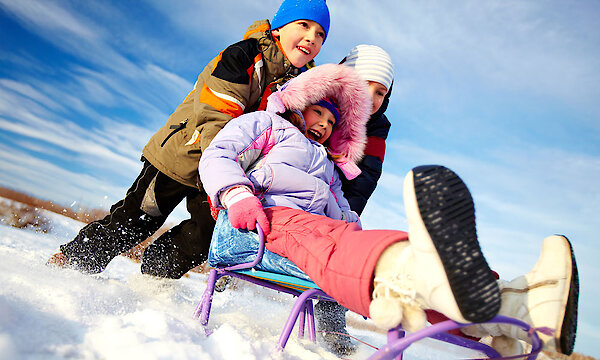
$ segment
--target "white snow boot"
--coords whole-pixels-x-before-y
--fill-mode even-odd
[[[424,328],[426,324],[426,316],[422,305],[416,301],[416,292],[412,272],[414,268],[410,243],[406,241],[395,243],[386,248],[378,260],[375,271],[373,297],[369,309],[370,317],[378,327],[386,330],[394,328],[401,324],[404,329],[411,332]]]
[[[540,337],[544,342],[544,349],[558,352],[568,355],[572,353],[574,345],[577,327],[577,315],[579,284],[577,267],[572,247],[568,239],[564,236],[554,235],[544,239],[541,253],[537,262],[530,272],[509,282],[498,280],[502,296],[502,304],[499,314],[522,320],[535,328],[546,327],[555,331],[552,336],[539,333]],[[531,342],[526,332],[517,327],[506,324],[480,324],[462,329],[465,334],[480,337],[488,336],[510,338],[515,343],[519,340]],[[509,352],[503,353],[499,351],[503,356],[516,354]]]
[[[373,300],[370,306],[370,315],[377,326],[391,328],[401,323],[406,330],[415,331],[426,325],[423,309],[433,309],[458,322],[484,322],[494,317],[500,308],[500,294],[495,278],[483,256],[477,240],[473,202],[468,188],[454,172],[442,166],[422,166],[413,169],[407,176],[404,183],[404,200],[409,226],[409,241],[392,245],[386,249],[378,261],[375,272]]]

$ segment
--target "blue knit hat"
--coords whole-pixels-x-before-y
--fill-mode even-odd
[[[330,17],[328,8],[325,0],[284,0],[280,6],[271,23],[271,30],[277,29],[291,22],[298,20],[309,20],[314,21],[320,25],[324,29],[325,35],[323,42],[326,38],[329,31],[330,23]]]
[[[332,98],[325,98],[314,104],[324,107],[330,111],[334,117],[335,118],[335,122],[333,126],[334,129],[335,125],[339,122],[340,116],[339,107]]]

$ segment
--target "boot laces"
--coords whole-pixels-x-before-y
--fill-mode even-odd
[[[388,277],[378,277],[374,279],[375,287],[374,286],[373,299],[381,297],[396,300],[405,305],[417,306],[419,305],[416,300],[416,290],[413,286],[414,282],[411,276],[406,274],[398,274],[392,278]]]

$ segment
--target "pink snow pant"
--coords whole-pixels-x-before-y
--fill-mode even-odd
[[[326,293],[335,299],[338,303],[356,313],[369,317],[369,306],[371,302],[375,266],[382,252],[393,243],[408,240],[408,234],[402,231],[392,230],[362,230],[358,224],[333,219],[286,207],[272,207],[264,210],[271,223],[271,232],[266,238],[266,248],[292,261],[301,269]]]

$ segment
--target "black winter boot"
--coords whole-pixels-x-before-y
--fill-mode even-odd
[[[357,345],[351,341],[348,333],[346,329],[346,321],[345,316],[347,309],[335,302],[325,301],[320,301],[315,305],[314,314],[316,318],[316,328],[320,338],[325,342],[327,348],[338,356],[345,356],[353,354],[357,351]]]
[[[114,222],[108,225],[103,218],[102,220],[91,223],[82,228],[74,240],[66,244],[61,245],[60,250],[67,259],[70,266],[82,272],[90,274],[94,274],[102,272],[113,258],[130,249],[143,240],[137,233],[133,236],[131,231],[126,230],[127,225]]]
[[[170,237],[166,236],[161,236],[146,248],[143,257],[141,267],[141,273],[163,278],[179,279],[190,270],[202,263],[201,259],[194,259],[180,250],[177,246],[172,243]]]

